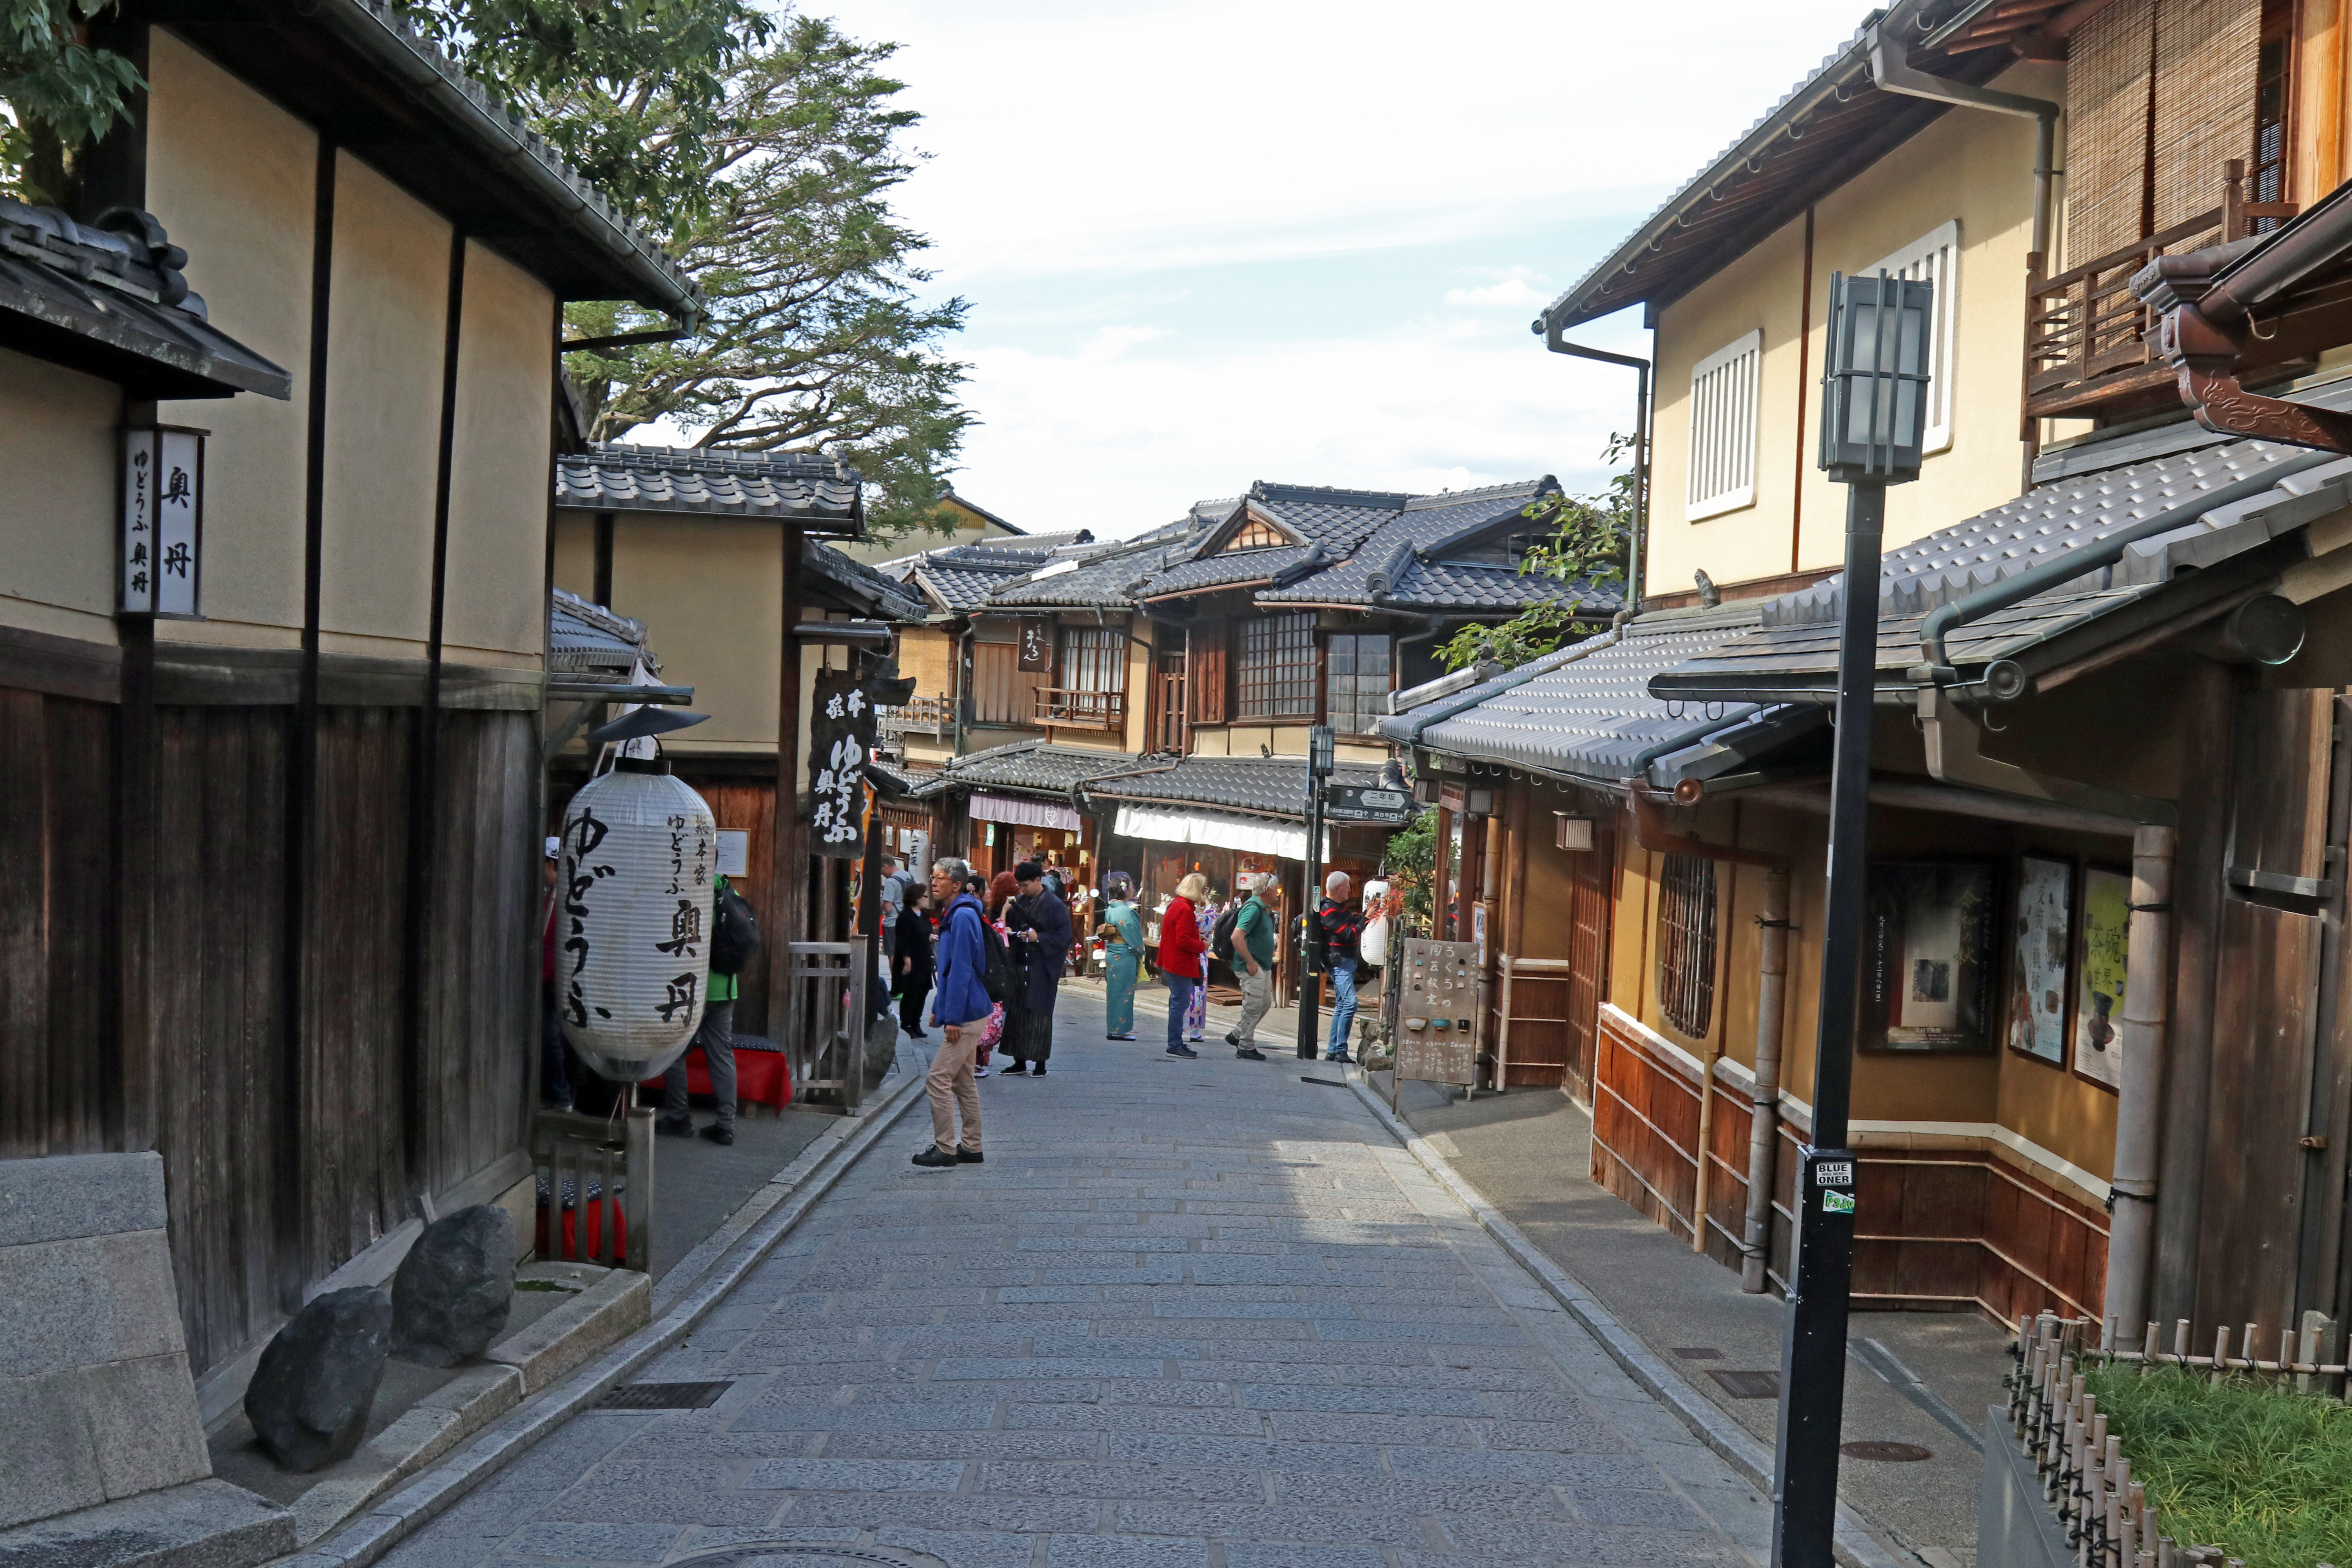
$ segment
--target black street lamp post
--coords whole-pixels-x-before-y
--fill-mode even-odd
[[[1321,856],[1324,818],[1323,789],[1335,768],[1335,731],[1330,725],[1310,726],[1306,810],[1307,828],[1303,914],[1299,927],[1301,956],[1296,1049],[1298,1059],[1313,1060],[1318,1054],[1320,974],[1323,968],[1315,922],[1320,896]]]
[[[1798,1175],[1796,1257],[1785,1324],[1778,1420],[1773,1554],[1774,1568],[1832,1568],[1854,1217],[1854,1156],[1846,1145],[1868,883],[1868,793],[1885,488],[1918,478],[1933,318],[1930,284],[1881,274],[1874,278],[1832,276],[1820,464],[1832,479],[1849,486],[1842,626],[1836,700],[1827,891],[1820,983],[1811,1145],[1802,1150]]]

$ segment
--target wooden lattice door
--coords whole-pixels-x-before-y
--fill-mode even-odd
[[[1568,914],[1570,934],[1570,964],[1565,1016],[1567,1022],[1566,1077],[1572,1097],[1591,1104],[1599,1026],[1599,1006],[1605,994],[1610,960],[1615,858],[1613,834],[1602,822],[1595,822],[1592,849],[1575,853]]]

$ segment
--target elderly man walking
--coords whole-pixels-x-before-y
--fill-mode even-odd
[[[1263,896],[1274,880],[1272,873],[1244,873],[1241,880],[1245,898],[1237,909],[1231,941],[1243,998],[1242,1016],[1235,1029],[1224,1037],[1241,1059],[1266,1060],[1255,1045],[1255,1029],[1270,1009],[1273,1002],[1276,921]]]
[[[1358,1008],[1356,982],[1363,917],[1347,904],[1353,886],[1347,873],[1334,870],[1325,880],[1325,897],[1316,914],[1324,949],[1326,967],[1331,977],[1334,994],[1326,1060],[1343,1063],[1353,1060],[1349,1052],[1349,1038]]]
[[[929,877],[933,899],[943,906],[939,934],[932,1018],[940,1026],[940,1042],[925,1079],[933,1128],[933,1144],[911,1157],[915,1165],[936,1168],[982,1163],[981,1110],[974,1078],[974,1040],[966,1037],[965,1028],[989,1019],[993,1007],[985,987],[986,942],[998,940],[987,927],[979,901],[962,888],[971,869],[962,859],[945,856],[934,861]],[[957,1137],[958,1115],[961,1120],[961,1137]]]

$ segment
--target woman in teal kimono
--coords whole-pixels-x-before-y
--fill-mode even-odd
[[[1107,984],[1107,1039],[1134,1040],[1134,994],[1144,949],[1142,923],[1132,901],[1133,883],[1125,872],[1114,872],[1104,880],[1103,889],[1107,901],[1097,934],[1103,939]]]

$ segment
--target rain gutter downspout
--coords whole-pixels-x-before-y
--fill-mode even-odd
[[[1637,787],[1631,792],[1635,843],[1643,849],[1760,867],[1767,872],[1759,952],[1756,1057],[1752,1086],[1748,1168],[1743,1233],[1739,1244],[1743,1292],[1765,1291],[1778,1138],[1780,1055],[1786,972],[1791,860],[1787,855],[1713,844],[1669,833],[1654,796]],[[1706,1129],[1712,1119],[1714,1068],[1722,1053],[1716,1049],[1704,1058],[1700,1165],[1693,1212],[1694,1250],[1702,1248],[1706,1225]]]
[[[1921,72],[1909,66],[1906,50],[1887,40],[1879,26],[1866,30],[1865,47],[1872,82],[1881,90],[1947,104],[2032,118],[2037,122],[2033,211],[2031,250],[2049,256],[2055,131],[2062,106],[2051,101],[1958,82]]]

